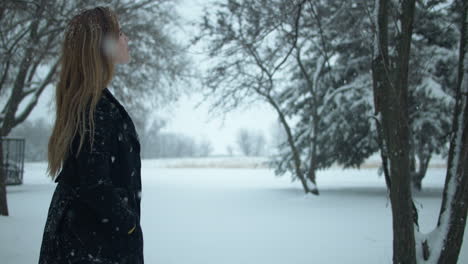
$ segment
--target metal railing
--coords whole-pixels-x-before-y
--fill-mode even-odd
[[[3,137],[0,139],[2,147],[3,153],[3,160],[0,162],[3,162],[4,175],[6,175],[6,185],[19,185],[23,183],[24,166],[25,150],[25,138]]]

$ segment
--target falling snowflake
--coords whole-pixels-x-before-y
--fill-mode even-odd
[[[102,223],[108,223],[109,221],[109,219],[105,218],[103,218],[102,221]]]
[[[113,163],[115,161],[115,157],[113,156],[111,156],[111,162]]]
[[[122,141],[123,137],[121,133],[119,133],[118,138],[119,141]]]
[[[137,195],[139,196],[137,197],[141,199],[141,191],[138,191]]]

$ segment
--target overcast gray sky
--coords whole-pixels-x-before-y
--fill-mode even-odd
[[[229,113],[223,116],[210,117],[208,114],[209,105],[205,103],[196,108],[197,103],[201,101],[201,94],[193,93],[183,97],[175,104],[171,107],[171,111],[167,111],[166,119],[169,121],[165,131],[182,133],[200,140],[202,138],[207,138],[212,142],[214,149],[214,154],[226,154],[227,145],[235,146],[235,135],[239,128],[246,128],[263,131],[268,140],[271,134],[269,131],[276,117],[272,109],[267,104],[260,104],[251,106],[247,109],[240,109]],[[216,0],[180,0],[178,11],[182,17],[184,25],[201,17],[202,15],[203,6],[208,6]],[[53,87],[49,87],[44,92],[39,101],[37,108],[33,111],[28,119],[33,120],[39,118],[44,118],[49,122],[53,122],[54,115],[50,108],[51,100],[53,92]],[[190,55],[194,57],[196,67],[203,67],[203,56],[201,48],[195,48],[190,51]],[[192,31],[188,26],[183,34],[186,34],[189,38]]]

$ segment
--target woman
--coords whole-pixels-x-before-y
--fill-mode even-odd
[[[111,80],[115,64],[127,63],[130,59],[128,51],[127,37],[120,30],[116,16],[109,8],[98,7],[80,13],[71,19],[66,30],[63,46],[60,77],[56,89],[56,119],[48,148],[48,173],[58,183],[52,198],[44,231],[39,262],[41,264],[66,263],[101,263],[138,264],[143,263],[143,237],[140,222],[141,178],[140,171],[141,165],[139,140],[132,121],[123,107],[106,88]]]

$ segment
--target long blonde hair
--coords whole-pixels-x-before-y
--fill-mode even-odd
[[[61,67],[58,83],[56,87],[56,119],[48,146],[48,175],[54,179],[65,161],[71,153],[72,142],[77,133],[80,137],[80,142],[76,156],[80,152],[85,140],[85,132],[90,132],[90,143],[92,147],[94,135],[94,111],[104,88],[108,85],[112,78],[114,71],[114,62],[105,50],[106,39],[109,38],[117,40],[119,36],[119,26],[116,14],[110,9],[106,7],[98,7],[81,12],[72,18],[67,27],[62,48]]]

